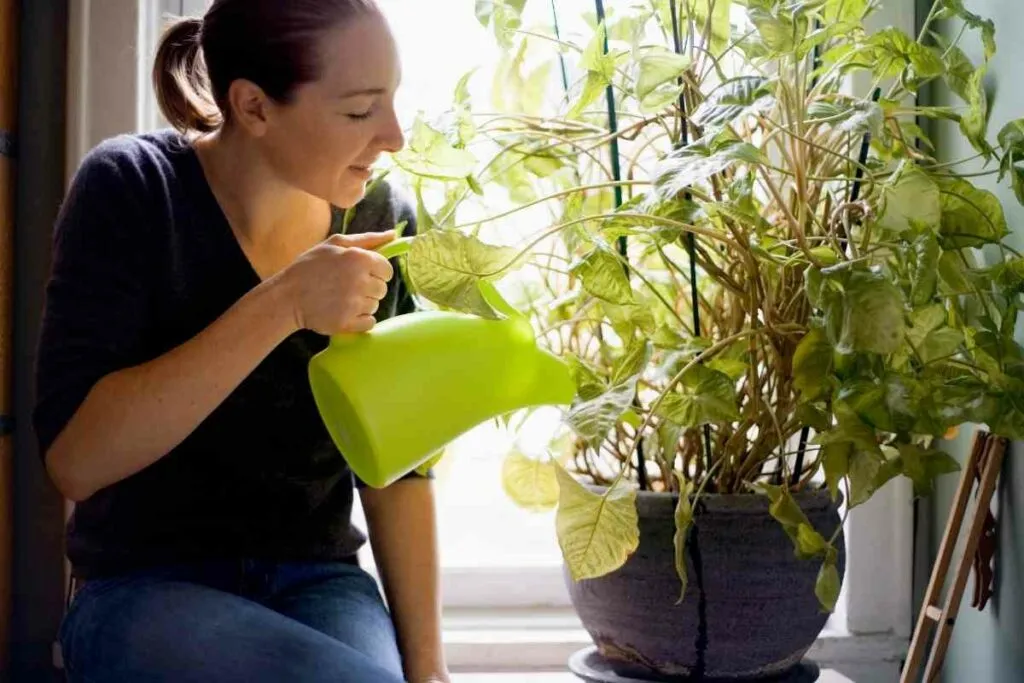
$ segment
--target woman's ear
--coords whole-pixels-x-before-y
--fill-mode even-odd
[[[265,134],[267,127],[271,102],[262,89],[253,82],[243,79],[236,79],[229,88],[228,97],[228,104],[232,123],[239,125],[255,137],[261,137]]]

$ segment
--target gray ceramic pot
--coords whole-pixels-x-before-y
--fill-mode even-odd
[[[601,653],[621,675],[689,676],[749,680],[779,675],[800,662],[825,625],[828,615],[823,612],[813,591],[821,562],[797,560],[791,541],[768,512],[768,499],[758,495],[704,495],[687,552],[689,585],[684,602],[677,604],[680,586],[674,567],[673,520],[676,495],[641,491],[637,499],[640,533],[640,546],[622,568],[603,577],[575,582],[567,578],[573,605]],[[812,491],[795,496],[813,526],[828,539],[841,522],[837,507],[826,491]],[[842,535],[838,540],[840,577],[845,569],[845,548]]]

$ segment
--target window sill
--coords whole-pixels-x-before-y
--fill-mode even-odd
[[[591,644],[591,640],[571,609],[453,609],[445,613],[444,640],[449,667],[455,673],[494,674],[492,678],[456,677],[455,681],[493,680],[497,683],[503,680],[498,674],[517,672],[564,672],[568,658],[577,651]],[[809,652],[809,657],[823,667],[834,670],[837,677],[828,680],[870,683],[875,681],[896,680],[901,660],[907,648],[906,638],[889,634],[851,634],[831,627],[824,630]],[[560,680],[550,675],[537,678],[538,682]]]

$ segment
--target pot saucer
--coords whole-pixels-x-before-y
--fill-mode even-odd
[[[570,671],[586,683],[697,683],[697,679],[689,677],[654,677],[649,673],[639,670],[627,673],[617,673],[608,661],[599,652],[595,646],[589,646],[572,654],[568,663]],[[809,660],[804,660],[786,673],[760,678],[716,678],[704,677],[700,683],[812,683],[818,680],[821,671],[818,665]]]

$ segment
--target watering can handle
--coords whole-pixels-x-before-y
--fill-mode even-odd
[[[394,258],[402,255],[408,252],[411,246],[414,237],[409,236],[395,239],[377,248],[376,252],[388,259]]]

